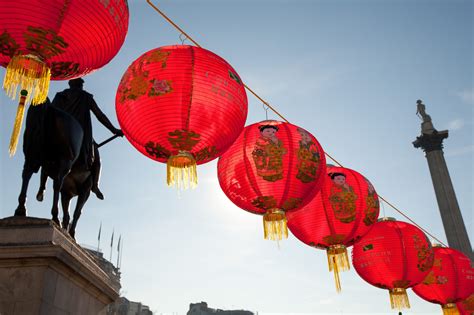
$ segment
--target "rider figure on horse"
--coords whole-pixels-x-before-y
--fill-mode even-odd
[[[84,134],[81,150],[78,159],[78,163],[83,163],[91,172],[93,180],[93,185],[91,189],[99,199],[103,199],[104,197],[98,186],[100,175],[100,170],[101,166],[99,152],[96,144],[93,138],[91,118],[90,112],[92,112],[101,123],[114,134],[119,136],[123,136],[123,132],[119,129],[115,128],[108,118],[100,109],[94,99],[92,94],[86,92],[83,88],[84,80],[80,78],[69,80],[69,88],[57,93],[53,100],[52,105],[72,115],[79,123],[82,127]]]

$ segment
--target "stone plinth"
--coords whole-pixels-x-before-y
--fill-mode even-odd
[[[97,265],[92,257],[51,221],[43,219],[10,217],[0,220],[0,315],[45,314],[51,315],[60,314],[96,314],[118,298],[119,294],[120,284],[112,279]]]

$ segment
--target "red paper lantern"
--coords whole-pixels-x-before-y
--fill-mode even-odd
[[[0,65],[7,68],[3,86],[9,96],[14,99],[17,95],[18,88],[27,92],[26,103],[31,99],[33,105],[42,103],[47,97],[50,79],[57,80],[71,79],[85,75],[105,65],[116,55],[123,43],[127,32],[129,15],[127,0],[50,0],[46,2],[38,0],[0,0]],[[16,121],[16,128],[21,127],[22,116],[24,112],[24,105],[20,105]],[[12,138],[13,143],[10,147],[10,154],[14,153],[17,144]]]
[[[287,237],[286,212],[298,209],[308,203],[321,188],[326,166],[324,152],[316,139],[308,131],[289,123],[274,121],[263,121],[258,123],[247,126],[236,141],[218,161],[218,177],[221,188],[230,200],[240,208],[253,213],[263,215],[265,239],[280,240]]]
[[[474,271],[471,260],[467,256],[460,252],[451,248],[443,248],[438,245],[434,249],[434,263],[432,268],[429,273],[421,283],[413,287],[413,291],[421,298],[432,303],[441,304],[444,315],[451,314],[459,314],[455,303],[460,302],[470,296],[474,291]]]
[[[116,55],[123,43],[127,32],[129,15],[127,0],[51,0],[46,3],[39,0],[0,0],[0,64],[7,68],[6,80],[4,86],[12,97],[16,97],[16,89],[19,84],[22,89],[27,89],[24,84],[33,84],[32,80],[49,80],[48,72],[53,80],[62,80],[82,76],[105,65]],[[44,101],[47,95],[47,81],[42,81],[43,89],[33,96],[33,103],[40,103]],[[18,78],[21,73],[30,78],[18,82],[13,78]]]
[[[303,209],[288,214],[288,226],[291,232],[301,241],[310,246],[327,250],[329,271],[334,271],[337,291],[340,291],[339,271],[349,270],[350,266],[346,247],[351,246],[367,232],[377,220],[379,212],[379,203],[377,194],[374,188],[366,178],[357,172],[347,168],[331,166],[327,165],[327,177],[321,190]]]
[[[202,164],[212,160],[219,156],[233,143],[244,127],[248,109],[246,93],[242,81],[234,69],[222,58],[207,50],[193,46],[182,45],[157,48],[144,53],[130,65],[122,78],[116,94],[116,109],[118,120],[125,135],[134,147],[148,157],[160,162],[166,162],[168,166],[167,183],[182,188],[187,188],[189,183],[193,186],[197,183],[196,164]]]
[[[361,240],[354,244],[352,253],[353,257],[353,265],[360,277],[369,283],[377,287],[390,290],[391,308],[409,308],[410,306],[406,293],[406,289],[414,286],[421,282],[428,274],[433,264],[434,253],[430,243],[423,232],[413,225],[391,219],[385,218],[374,224],[372,228]]]
[[[473,293],[466,299],[460,302],[456,303],[456,305],[461,315],[474,315],[474,293]]]

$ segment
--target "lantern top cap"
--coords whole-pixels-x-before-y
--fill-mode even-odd
[[[395,221],[397,220],[393,217],[381,217],[383,218],[379,218],[378,221],[378,222],[389,221]]]
[[[261,121],[257,124],[262,125],[279,125],[283,123],[283,122],[276,120],[269,119]]]

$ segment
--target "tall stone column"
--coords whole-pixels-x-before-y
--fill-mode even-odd
[[[423,149],[426,155],[431,176],[448,244],[452,248],[456,249],[464,253],[474,261],[474,257],[466,228],[462,216],[451,180],[446,162],[444,158],[443,147],[443,140],[448,138],[448,130],[438,132],[434,127],[431,121],[431,117],[425,113],[425,105],[419,100],[417,101],[418,109],[417,114],[420,115],[423,121],[421,125],[421,136],[418,136],[413,143],[414,147]]]

